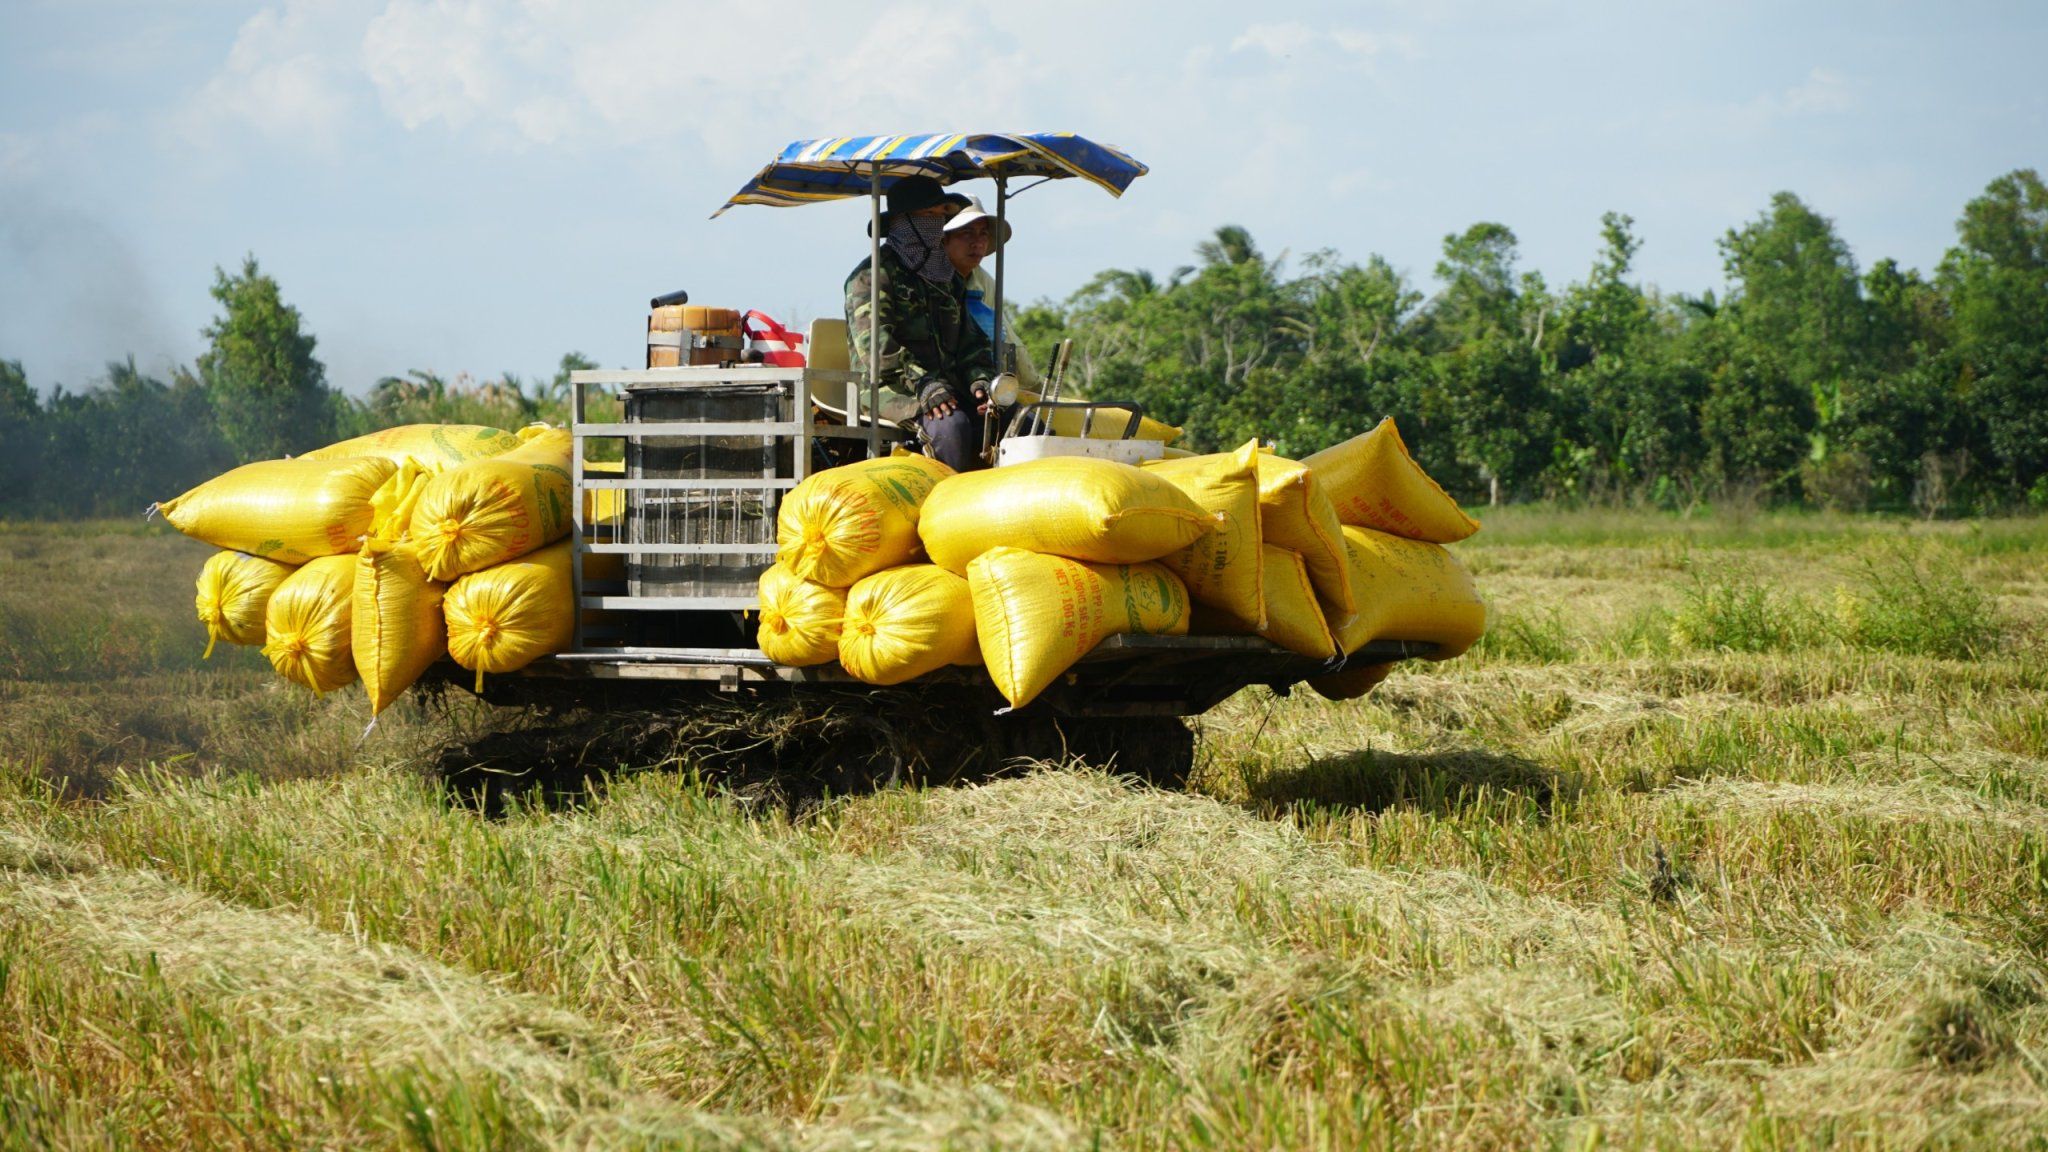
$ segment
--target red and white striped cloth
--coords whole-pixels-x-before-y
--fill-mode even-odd
[[[761,362],[774,367],[805,367],[807,362],[801,347],[805,336],[789,330],[760,310],[751,310],[745,313],[742,324],[751,349],[759,353]]]

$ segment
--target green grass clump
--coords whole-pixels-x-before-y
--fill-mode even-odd
[[[1991,593],[1971,580],[1951,552],[1934,548],[1916,548],[1896,542],[1870,549],[1861,557],[1856,590],[1838,595],[1837,616],[1848,641],[1862,647],[1949,659],[1973,659],[1990,652],[2001,641],[2003,629]]]
[[[1563,663],[1574,658],[1576,645],[1573,635],[1556,610],[1544,612],[1495,612],[1490,614],[1487,631],[1474,648],[1474,654],[1484,658],[1507,662],[1540,664]]]
[[[1670,620],[1670,639],[1677,648],[1748,653],[1784,652],[1833,645],[1946,659],[1975,659],[2000,645],[2005,630],[1992,593],[1969,575],[1952,549],[1893,540],[1862,547],[1852,563],[1852,583],[1837,585],[1825,608],[1816,592],[1769,579],[1745,562],[1695,567]]]
[[[1816,631],[1811,609],[1797,599],[1772,586],[1747,567],[1733,566],[1717,574],[1695,571],[1669,626],[1674,646],[1710,651],[1760,653],[1783,651],[1810,644]]]

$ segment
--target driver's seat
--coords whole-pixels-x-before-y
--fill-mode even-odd
[[[845,371],[850,369],[850,348],[847,322],[842,318],[819,318],[811,321],[804,345],[809,367],[822,370]]]
[[[847,322],[840,318],[818,318],[810,323],[806,338],[807,368],[828,371],[851,371],[851,364]],[[849,405],[847,394],[835,391],[822,395],[812,393],[812,405],[818,412],[843,425],[865,425],[879,422],[886,439],[911,439],[913,434],[896,421],[888,419],[875,421],[856,404]]]

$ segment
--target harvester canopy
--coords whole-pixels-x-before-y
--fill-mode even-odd
[[[1010,179],[1035,176],[1046,179],[1085,178],[1117,196],[1149,168],[1117,149],[1070,133],[919,134],[835,137],[793,142],[727,201],[714,216],[740,203],[787,207],[880,193],[906,176],[925,175],[945,184],[987,177],[1006,185]]]
[[[1149,168],[1117,149],[1071,133],[936,133],[825,138],[791,143],[712,216],[742,203],[786,207],[865,196],[870,199],[870,261],[880,265],[882,195],[904,177],[923,175],[945,184],[986,177],[996,182],[992,340],[1001,368],[1004,344],[1004,266],[1007,203],[1012,179],[1037,177],[1036,183],[1073,177],[1083,178],[1118,196]],[[869,411],[880,411],[880,388],[877,362],[869,359],[867,386]],[[870,340],[873,344],[879,304],[871,293]]]

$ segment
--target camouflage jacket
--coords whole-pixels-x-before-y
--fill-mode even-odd
[[[934,285],[903,265],[892,251],[883,249],[879,291],[880,383],[898,395],[914,397],[920,381],[929,375],[945,379],[965,393],[967,384],[994,376],[993,350],[987,336],[967,311],[965,281],[955,275],[947,285]],[[845,305],[853,370],[865,375],[869,360],[870,260],[863,260],[845,282]]]

